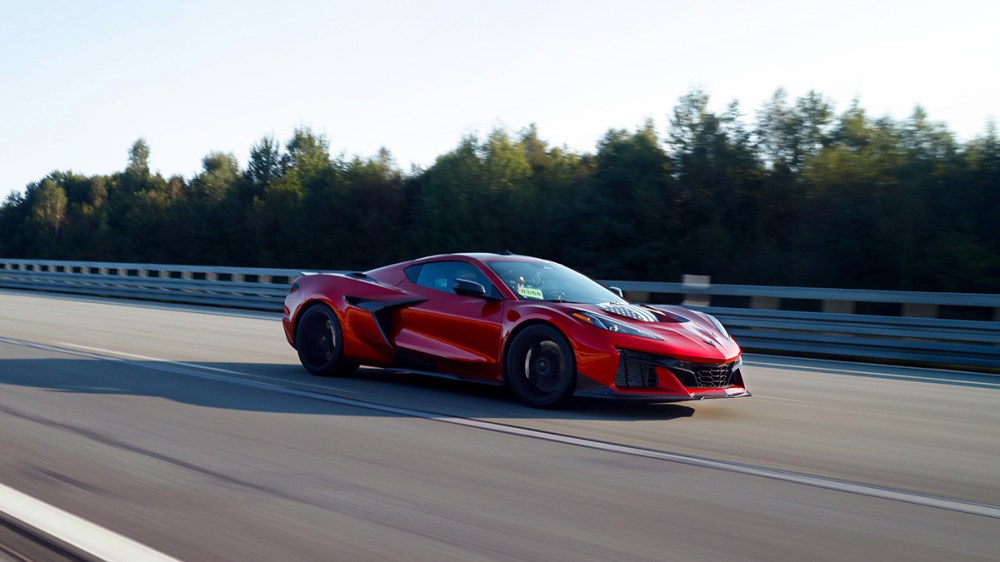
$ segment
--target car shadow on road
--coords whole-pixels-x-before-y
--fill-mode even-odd
[[[323,378],[309,375],[300,366],[290,364],[178,362],[85,358],[0,359],[0,384],[39,388],[53,392],[104,395],[150,396],[203,407],[265,412],[355,416],[456,417],[497,421],[525,419],[548,420],[602,420],[615,421],[672,420],[692,417],[697,410],[686,404],[586,398],[575,398],[564,410],[536,410],[519,403],[507,388],[408,373],[365,368],[348,377]]]
[[[674,419],[694,416],[694,409],[683,404],[648,401],[606,399],[585,397],[575,397],[566,407],[556,410],[545,410],[528,407],[520,403],[508,388],[424,375],[370,368],[361,370],[350,378],[373,387],[399,386],[424,397],[435,395],[435,402],[464,406],[463,401],[473,399],[482,402],[483,406],[490,405],[504,409],[505,414],[521,417],[560,419],[613,419],[622,421],[652,419]]]

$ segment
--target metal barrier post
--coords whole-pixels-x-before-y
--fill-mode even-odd
[[[938,305],[934,304],[920,303],[903,303],[903,316],[915,318],[937,318],[938,314]]]
[[[855,314],[855,301],[837,300],[823,300],[823,312],[826,313]]]
[[[686,306],[698,306],[705,307],[710,306],[710,295],[708,291],[711,285],[711,277],[706,275],[694,275],[684,274],[681,279],[685,289],[684,298],[682,304]]]

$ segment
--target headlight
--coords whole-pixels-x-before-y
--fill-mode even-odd
[[[721,334],[728,339],[733,340],[726,329],[721,323],[718,319],[711,315],[706,314],[707,317]]]
[[[606,316],[590,312],[577,311],[570,314],[575,318],[583,322],[608,331],[628,335],[652,339],[661,340],[664,339],[650,332],[629,325]]]

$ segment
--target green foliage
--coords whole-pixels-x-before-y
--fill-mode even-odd
[[[145,140],[141,138],[134,142],[129,151],[128,165],[125,171],[140,176],[147,176],[149,173],[148,161],[150,153],[149,147]]]
[[[372,157],[330,156],[328,139],[303,127],[283,145],[267,135],[252,147],[244,170],[232,154],[214,151],[203,159],[203,170],[190,179],[149,172],[150,147],[141,138],[131,146],[122,172],[88,177],[58,170],[0,203],[0,255],[16,257],[316,268],[364,269],[426,254],[456,251],[511,251],[549,257],[601,278],[671,280],[683,273],[710,274],[716,282],[1000,293],[1000,140],[993,122],[980,137],[963,144],[919,107],[904,121],[869,117],[857,100],[839,115],[829,100],[813,91],[794,101],[781,89],[758,110],[750,127],[735,102],[719,113],[712,110],[708,94],[697,89],[679,99],[662,133],[650,120],[633,130],[609,129],[591,154],[548,145],[534,125],[518,133],[496,128],[483,139],[468,135],[427,169],[403,173],[385,148]]]
[[[39,189],[34,193],[34,203],[31,210],[31,217],[33,221],[40,229],[52,232],[56,236],[65,219],[66,207],[68,201],[65,190],[50,179],[46,178],[42,183]]]

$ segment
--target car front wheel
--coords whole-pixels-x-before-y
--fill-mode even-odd
[[[562,334],[553,327],[540,324],[528,327],[516,335],[509,347],[504,366],[506,380],[517,397],[527,405],[538,408],[556,408],[565,405],[572,396],[576,385],[576,370],[574,354],[570,345]]]

